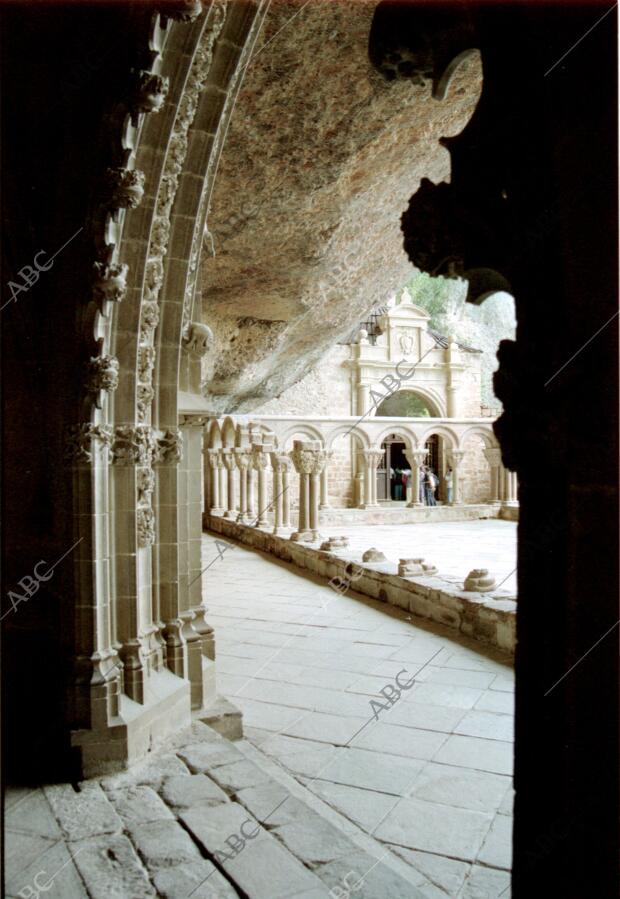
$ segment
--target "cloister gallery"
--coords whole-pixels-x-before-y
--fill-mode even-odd
[[[11,899],[51,898],[439,899],[618,896],[618,761],[616,7],[587,3],[512,3],[465,0],[124,0],[108,3],[64,2],[1,5],[4,75],[3,414],[3,652],[4,894]]]

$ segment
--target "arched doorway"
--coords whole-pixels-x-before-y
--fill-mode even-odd
[[[405,453],[406,445],[402,437],[396,433],[387,436],[381,445],[384,455],[377,469],[377,500],[387,502],[403,502],[407,500],[406,491],[407,484],[403,482],[403,472],[406,472],[406,481],[410,476],[410,465]]]
[[[416,392],[411,390],[399,390],[389,396],[377,406],[376,417],[422,418],[429,417],[440,417],[439,411],[432,401]]]

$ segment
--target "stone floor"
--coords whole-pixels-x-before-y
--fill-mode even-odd
[[[404,612],[352,593],[340,597],[323,581],[310,579],[285,563],[237,545],[227,551],[225,542],[204,536],[204,560],[210,621],[216,629],[219,690],[243,710],[246,738],[311,791],[410,866],[422,896],[473,899],[509,897],[511,806],[513,671],[501,653],[488,651],[440,626],[414,620]],[[472,565],[488,563],[498,574],[509,573],[515,525],[492,521],[429,526],[446,533],[441,558],[426,526],[415,525],[415,541],[402,534],[405,528],[362,528],[363,534],[347,531],[362,548],[375,544],[391,556],[410,555],[413,549],[441,564],[461,564],[449,555],[459,553],[463,561],[477,548]],[[416,683],[398,697],[388,688],[392,706],[379,693],[404,669],[400,683],[415,675]],[[383,702],[383,709],[370,705],[372,699]],[[383,896],[409,895],[386,891]]]
[[[320,531],[325,538],[342,534],[348,535],[351,549],[361,552],[373,546],[381,550],[388,559],[397,562],[399,558],[423,557],[437,566],[441,575],[454,575],[463,579],[472,568],[487,568],[496,576],[497,582],[504,581],[502,588],[516,592],[516,557],[517,523],[498,519],[387,525],[337,526],[321,526]]]
[[[352,593],[342,595],[270,557],[205,535],[203,546],[210,620],[216,628],[219,690],[244,710],[246,739],[232,744],[198,721],[165,749],[126,773],[80,783],[8,788],[5,794],[5,895],[11,899],[125,899],[229,899],[317,899],[355,896],[359,899],[496,899],[509,896],[512,744],[512,671],[505,659],[438,627],[412,621],[406,613]]]

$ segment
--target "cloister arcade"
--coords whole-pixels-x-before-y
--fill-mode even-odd
[[[244,522],[255,521],[261,525],[273,522],[276,532],[291,527],[291,509],[300,508],[298,453],[302,451],[313,458],[312,475],[317,477],[316,510],[326,510],[334,507],[377,508],[399,503],[411,508],[423,506],[420,496],[420,467],[426,463],[433,465],[440,478],[439,504],[458,506],[471,502],[472,487],[467,478],[469,457],[481,445],[487,466],[485,495],[476,501],[516,508],[516,476],[502,466],[500,450],[489,421],[482,419],[442,420],[423,418],[373,418],[369,419],[320,417],[309,421],[302,417],[268,416],[258,419],[240,416],[209,419],[205,429],[205,512]],[[410,483],[400,499],[395,499],[390,490],[389,454],[400,451],[411,471]],[[445,487],[445,474],[449,465],[453,473],[453,488],[449,503]],[[272,509],[275,497],[281,497],[282,511],[276,521],[277,509]],[[272,482],[268,483],[267,473],[271,468]]]

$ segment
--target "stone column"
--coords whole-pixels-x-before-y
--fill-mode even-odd
[[[218,466],[219,492],[219,500],[222,513],[226,510],[228,504],[227,501],[227,473],[223,461],[221,449],[218,456],[217,468]]]
[[[253,469],[257,472],[258,488],[258,508],[256,511],[255,522],[256,526],[261,527],[269,524],[267,512],[268,512],[267,495],[267,468],[269,461],[269,454],[262,445],[254,445],[252,453],[252,463]]]
[[[411,468],[412,475],[411,479],[412,487],[411,501],[406,506],[411,508],[425,505],[420,499],[420,468],[424,462],[428,453],[428,450],[418,450],[404,453]]]
[[[237,522],[246,524],[250,521],[248,498],[248,475],[251,463],[251,454],[249,450],[245,448],[234,448],[235,460],[240,473],[240,493],[239,512],[237,516]]]
[[[333,456],[333,451],[325,451],[325,455],[326,461],[322,471],[321,470],[320,489],[320,504],[319,508],[322,510],[331,508],[329,503],[328,488],[328,468],[329,462]]]
[[[321,451],[319,441],[294,441],[294,446],[291,457],[299,476],[300,491],[299,496],[299,521],[297,531],[290,537],[294,540],[304,540],[311,541],[318,538],[318,477],[326,462],[325,451]]]
[[[236,489],[237,467],[233,448],[222,449],[222,456],[223,464],[227,472],[227,508],[224,514],[225,519],[235,520],[237,516],[236,501]]]
[[[273,496],[272,505],[274,509],[274,525],[273,534],[277,536],[288,536],[290,529],[290,506],[289,483],[289,472],[291,461],[288,455],[270,452],[273,471]]]
[[[448,505],[458,505],[462,504],[461,499],[460,479],[459,466],[465,454],[465,450],[451,450],[448,454],[448,462],[452,468],[453,476],[453,483],[452,502]]]
[[[375,476],[376,467],[375,458],[376,450],[361,450],[359,454],[364,462],[364,494],[363,503],[360,504],[360,508],[370,508],[376,505],[376,474]],[[373,478],[375,481],[375,485],[373,489]]]
[[[484,454],[490,466],[491,478],[491,486],[489,503],[499,502],[500,496],[500,483],[499,472],[501,464],[501,450],[497,447],[484,448]]]
[[[211,505],[210,510],[211,514],[220,514],[224,511],[221,502],[219,470],[220,449],[210,449],[208,452],[210,471],[210,499]]]
[[[503,504],[507,506],[513,506],[517,505],[517,486],[516,473],[503,468],[504,486]]]

